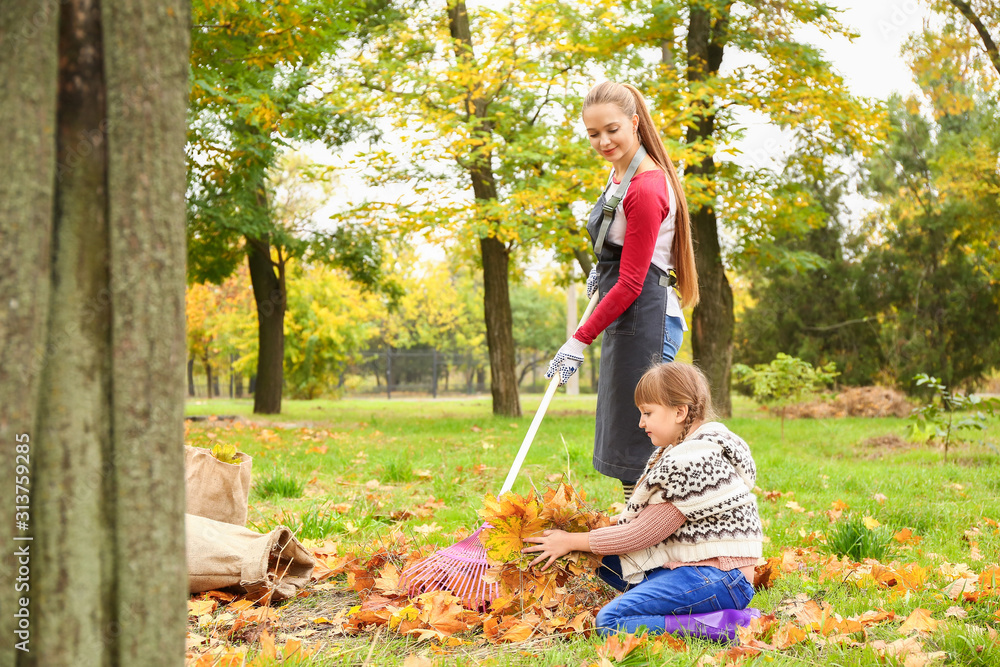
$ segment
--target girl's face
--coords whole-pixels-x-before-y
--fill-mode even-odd
[[[641,413],[639,427],[645,430],[653,445],[657,447],[664,447],[677,444],[683,430],[683,425],[688,413],[688,406],[666,406],[654,404],[643,404],[638,406]]]
[[[608,161],[614,162],[622,159],[638,146],[638,138],[636,132],[638,121],[638,114],[634,115],[630,118],[615,104],[607,103],[588,106],[583,112],[582,116],[593,148]]]

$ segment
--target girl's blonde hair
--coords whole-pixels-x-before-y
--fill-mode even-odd
[[[687,406],[688,412],[680,441],[686,437],[692,424],[696,421],[709,421],[716,418],[712,403],[709,383],[701,370],[695,366],[679,362],[667,362],[652,366],[640,379],[634,393],[635,405],[657,405],[669,407]]]
[[[596,104],[614,104],[630,118],[638,114],[638,135],[648,154],[665,174],[674,192],[678,207],[675,230],[671,252],[672,258],[678,281],[678,288],[685,307],[693,307],[699,302],[699,286],[687,202],[676,170],[666,151],[664,144],[650,114],[643,96],[634,86],[606,81],[593,87],[585,98],[583,109]]]

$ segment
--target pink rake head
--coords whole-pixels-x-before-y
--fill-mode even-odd
[[[490,528],[489,524],[484,524],[465,539],[453,545],[443,549],[407,568],[401,575],[400,586],[406,590],[410,596],[433,590],[448,590],[463,600],[463,604],[470,609],[485,609],[491,601],[500,595],[498,583],[485,583],[482,578],[489,566],[485,549],[478,539],[483,530]]]

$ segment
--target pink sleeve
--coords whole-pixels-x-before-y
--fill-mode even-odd
[[[623,554],[649,547],[659,543],[675,532],[686,520],[684,516],[673,504],[665,502],[646,506],[630,523],[597,529],[589,533],[590,552],[600,555]]]
[[[573,337],[588,345],[630,306],[639,296],[650,265],[662,222],[669,212],[669,202],[663,173],[658,168],[634,176],[623,202],[626,225],[618,281],[602,299],[587,322],[577,330]]]

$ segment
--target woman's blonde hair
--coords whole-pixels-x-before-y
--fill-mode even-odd
[[[634,86],[606,81],[593,87],[585,98],[583,108],[598,104],[614,104],[630,118],[638,114],[638,135],[648,154],[665,174],[674,192],[678,207],[675,232],[671,252],[672,258],[678,281],[678,288],[685,307],[693,307],[699,302],[699,289],[687,202],[676,170],[666,151],[665,147],[651,116],[643,96]]]

